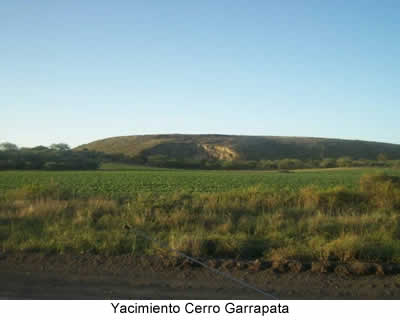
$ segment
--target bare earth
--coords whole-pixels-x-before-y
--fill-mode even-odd
[[[33,254],[3,255],[0,260],[0,299],[266,299],[263,295],[249,289],[244,289],[237,284],[214,274],[202,268],[179,268],[162,266],[158,263],[143,263],[136,258],[129,256],[107,257],[84,255],[80,256],[64,255],[60,256]],[[252,272],[245,270],[230,270],[232,275],[256,286],[280,299],[400,299],[400,275],[341,276],[334,273],[313,273],[309,271],[297,273],[277,273],[271,270]]]

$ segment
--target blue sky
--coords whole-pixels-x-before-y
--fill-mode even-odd
[[[73,146],[111,136],[158,133],[207,133],[331,137],[399,143],[400,95],[400,1],[299,1],[214,1],[104,1],[20,1],[0,2],[0,142],[9,141],[22,146],[48,145],[55,142],[66,142]]]

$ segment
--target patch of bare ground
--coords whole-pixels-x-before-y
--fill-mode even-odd
[[[173,257],[140,257],[127,255],[119,256],[80,255],[8,254],[0,258],[0,299],[6,299],[264,299],[265,297],[254,291],[240,287],[237,283],[230,281],[184,259]],[[325,263],[304,263],[297,261],[272,262],[259,260],[249,261],[225,260],[212,259],[204,262],[209,266],[228,273],[237,278],[245,281],[281,299],[400,299],[400,271],[398,265],[354,262],[345,264]]]

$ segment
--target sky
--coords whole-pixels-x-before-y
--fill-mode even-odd
[[[8,141],[26,147],[64,142],[74,146],[107,137],[140,134],[179,133],[201,134],[206,133],[257,135],[325,137],[400,143],[399,127],[400,111],[400,1],[337,0],[333,1],[268,1],[264,0],[138,1],[79,0],[63,1],[46,0],[28,1],[0,1],[0,142]]]

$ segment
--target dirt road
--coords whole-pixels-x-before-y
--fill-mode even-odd
[[[265,297],[256,292],[242,288],[237,284],[213,274],[202,268],[181,269],[160,267],[156,264],[144,265],[138,262],[131,256],[110,258],[93,256],[48,256],[32,255],[18,255],[3,257],[0,261],[0,299],[264,299]],[[269,270],[252,273],[246,271],[232,270],[232,274],[282,299],[400,299],[400,276],[339,276],[334,273],[324,274],[307,272],[278,274]]]

